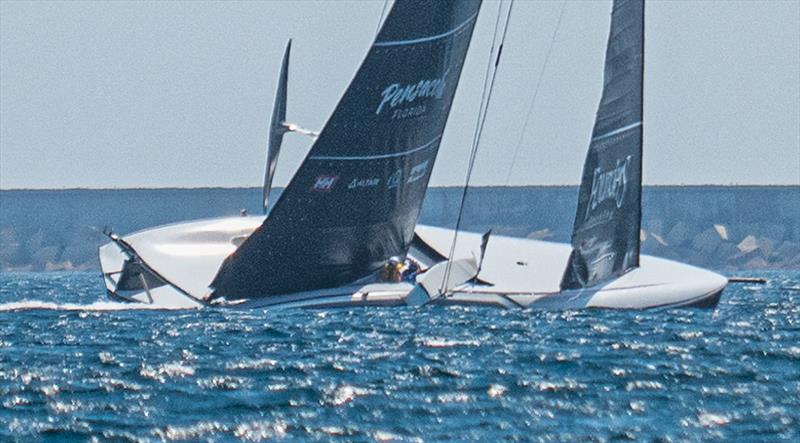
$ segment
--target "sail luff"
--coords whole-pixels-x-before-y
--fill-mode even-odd
[[[643,184],[643,163],[644,151],[643,147],[644,127],[644,83],[645,79],[644,75],[645,67],[645,0],[641,0],[640,40],[641,49],[640,80],[640,91],[639,112],[641,124],[639,131],[639,162],[638,166],[639,176],[639,197],[637,200],[638,211],[639,215],[636,220],[636,240],[635,268],[640,265],[641,235],[642,231],[641,227],[642,217],[642,207],[641,188]]]

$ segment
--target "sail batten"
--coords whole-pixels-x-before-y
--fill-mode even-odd
[[[449,36],[472,24],[477,17],[477,12],[466,20],[454,28],[445,32],[439,34],[426,37],[422,37],[413,39],[388,41],[378,41],[373,44],[377,47],[396,46],[409,45],[429,42],[441,39]]]
[[[441,134],[432,140],[418,147],[405,151],[388,154],[381,154],[369,156],[312,156],[308,159],[317,160],[338,160],[342,161],[361,160],[371,160],[382,159],[405,156],[419,151],[433,147],[435,143],[441,139]]]
[[[612,130],[609,132],[599,135],[593,137],[591,141],[594,142],[622,133],[626,131],[640,127],[643,123],[640,121],[617,129]]]
[[[639,266],[641,207],[641,172],[643,120],[644,0],[614,0],[604,72],[604,86],[584,167],[572,237],[572,250],[561,283],[561,289],[573,289],[596,286]]]

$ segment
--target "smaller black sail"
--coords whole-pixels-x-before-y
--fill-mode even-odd
[[[288,67],[291,48],[291,38],[287,44],[283,57],[277,89],[271,123],[270,122],[267,156],[262,198],[263,212],[266,213],[269,205],[269,195],[272,187],[272,183],[276,169],[283,137],[288,130],[286,126],[287,89],[288,87]]]
[[[413,239],[414,230],[451,106],[480,6],[480,0],[397,0],[355,77],[299,169],[271,210],[268,218],[223,264],[211,286],[214,290],[212,296],[233,299],[259,297],[341,286],[365,277],[378,270],[389,257],[406,255]]]
[[[562,289],[590,287],[625,273],[639,264],[641,208],[641,185],[644,34],[644,0],[614,0],[606,55],[603,91],[587,156],[585,161],[571,243],[573,248],[561,284]]]

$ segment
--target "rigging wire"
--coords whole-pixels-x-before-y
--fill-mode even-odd
[[[495,58],[493,57],[499,29],[503,1],[501,0],[498,6],[498,10],[494,33],[490,50],[490,56],[484,79],[482,98],[472,144],[465,182],[460,200],[459,211],[448,259],[445,269],[444,277],[440,289],[440,294],[445,294],[446,288],[450,273],[462,219],[470,182],[485,122],[488,109],[490,103],[501,54],[508,30],[511,12],[515,0],[510,0],[509,6],[506,15],[502,34]]]
[[[554,29],[552,33],[548,49],[545,56],[535,87],[529,108],[516,146],[513,154],[511,164],[505,182],[505,186],[508,186],[525,136],[529,124],[534,111],[536,102],[540,89],[543,77],[546,70],[563,17],[567,2],[567,0],[563,0],[558,18]]]
[[[390,0],[384,0],[384,2],[380,17],[378,21],[377,27],[375,33],[375,35],[376,39],[380,31],[387,8],[389,1]]]

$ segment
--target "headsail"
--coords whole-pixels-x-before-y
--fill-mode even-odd
[[[288,130],[285,123],[286,118],[287,98],[288,70],[288,65],[292,41],[290,39],[287,43],[280,71],[269,131],[268,145],[262,201],[263,205],[263,212],[267,213],[270,192],[282,141],[284,135]]]
[[[212,284],[215,296],[237,299],[339,286],[369,275],[380,268],[388,257],[405,255],[409,247],[477,17],[480,0],[397,0],[358,72],[306,158],[262,225],[226,260]]]
[[[641,208],[642,113],[643,97],[644,21],[644,0],[614,0],[605,66],[604,87],[587,156],[585,161],[572,239],[573,250],[561,283],[562,289],[589,287],[624,273],[639,264]]]

